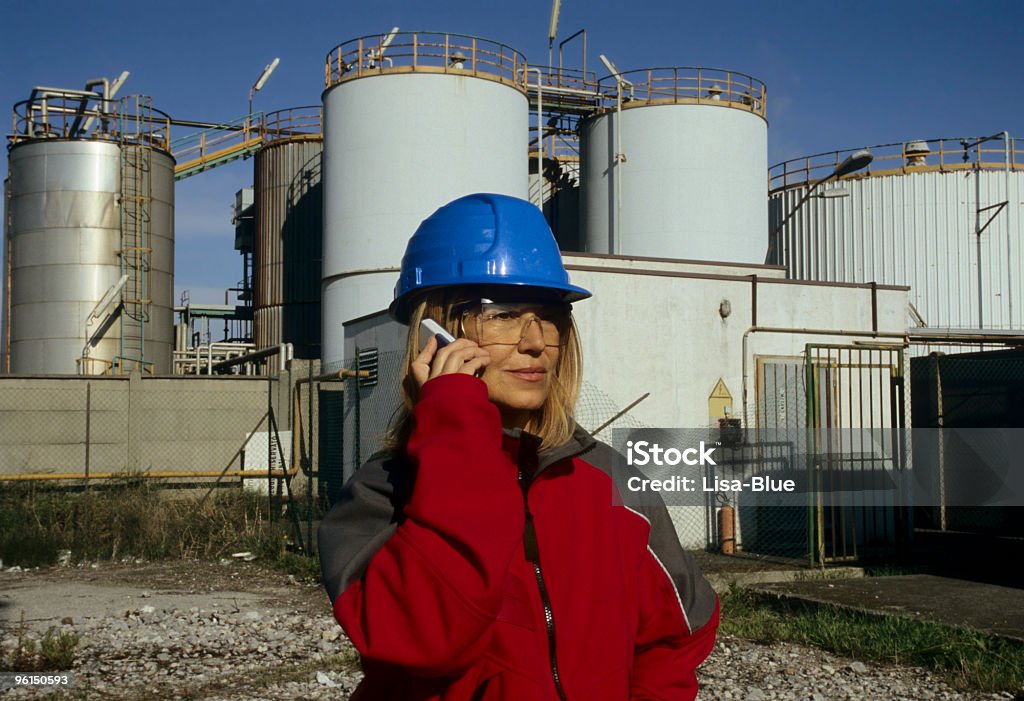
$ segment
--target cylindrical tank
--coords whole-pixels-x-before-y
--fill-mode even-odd
[[[773,233],[791,211],[792,216],[775,236],[768,262],[785,265],[793,278],[824,281],[907,285],[913,309],[908,324],[971,329],[1019,329],[1024,327],[1024,231],[1020,222],[1024,190],[1024,141],[1004,136],[994,138],[917,140],[869,147],[874,159],[867,170],[818,184],[812,196],[799,205],[809,187],[829,176],[853,150],[818,154],[778,164],[770,170],[770,220]]]
[[[323,206],[321,176],[322,146],[320,106],[295,108],[268,114],[264,126],[264,146],[255,155],[255,172],[256,238],[253,261],[255,298],[252,336],[258,348],[292,342],[296,359],[320,358],[320,290],[322,223]]]
[[[338,46],[327,55],[327,88],[324,94],[324,227],[322,293],[323,335],[322,356],[325,372],[343,360],[344,322],[384,309],[389,305],[406,242],[420,222],[440,206],[460,196],[478,191],[527,197],[528,109],[525,88],[525,60],[520,53],[495,42],[453,34],[414,33],[357,39]]]
[[[149,372],[169,372],[173,342],[173,158],[158,146],[166,143],[166,131],[148,138],[142,156],[136,150],[126,161],[123,140],[107,130],[116,120],[107,112],[103,128],[77,137],[70,127],[74,113],[51,110],[46,128],[17,133],[10,151],[9,306],[9,372],[15,373],[50,374],[101,373],[142,362]],[[130,171],[138,174],[125,192],[122,173]],[[122,238],[124,228],[143,231],[143,236]],[[129,312],[140,321],[127,323]]]
[[[767,209],[764,202],[764,173],[767,166],[767,130],[764,83],[747,75],[714,69],[678,67],[623,72],[617,85],[614,76],[601,80],[600,93],[606,97],[599,112],[581,122],[582,218],[588,252],[762,264],[766,247]]]

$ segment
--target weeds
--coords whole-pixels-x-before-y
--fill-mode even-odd
[[[285,555],[285,542],[291,526],[281,518],[271,522],[267,497],[243,490],[220,490],[204,501],[173,492],[153,480],[128,475],[123,478],[86,491],[74,492],[65,487],[32,483],[6,487],[0,499],[0,557],[6,565],[29,567],[56,564],[60,550],[71,550],[73,562],[129,559],[216,559],[237,551],[252,551],[265,561],[276,562]],[[285,565],[293,569],[299,568],[294,562]]]
[[[79,636],[74,633],[59,631],[52,627],[47,630],[40,643],[28,636],[23,610],[20,620],[15,649],[8,655],[0,655],[0,671],[23,672],[34,672],[68,670],[72,667],[76,649],[80,641]]]
[[[875,616],[832,607],[768,599],[745,591],[735,589],[722,596],[721,632],[764,643],[786,641],[814,646],[858,659],[925,667],[942,672],[954,686],[963,689],[1019,692],[1024,686],[1024,644],[971,631],[898,616]]]

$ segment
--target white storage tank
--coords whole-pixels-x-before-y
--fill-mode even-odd
[[[582,216],[588,252],[744,263],[763,263],[766,246],[767,209],[764,202],[764,170],[767,166],[767,130],[764,83],[750,76],[718,69],[677,67],[630,71],[600,80],[601,109],[581,124],[582,172]]]
[[[490,192],[527,198],[527,129],[526,62],[519,52],[496,42],[465,35],[393,32],[385,36],[362,37],[341,44],[328,54],[324,98],[324,229],[322,285],[322,358],[326,372],[343,361],[343,323],[386,307],[390,303],[406,242],[421,221],[443,204],[471,192]]]
[[[777,231],[768,262],[785,265],[791,277],[806,280],[903,285],[910,286],[911,324],[964,329],[1019,329],[1024,327],[1024,232],[1021,227],[1021,211],[1024,200],[1024,143],[1003,133],[995,136],[910,141],[869,147],[874,158],[867,170],[818,185],[812,196],[796,209],[808,188],[827,176],[854,150],[833,151],[780,163],[770,169],[770,231]],[[780,224],[791,211],[792,215],[780,230]]]
[[[167,150],[169,119],[149,106],[148,97],[125,98],[119,115],[114,102],[89,91],[64,91],[36,88],[31,99],[15,107],[16,130],[10,148],[5,322],[7,362],[2,370],[22,374],[100,374],[140,368],[149,373],[169,373],[173,338],[173,159]]]

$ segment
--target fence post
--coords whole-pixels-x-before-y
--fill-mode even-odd
[[[88,483],[90,470],[91,454],[91,382],[87,380],[86,387],[85,426],[85,457],[84,472],[86,483]]]
[[[124,470],[131,472],[135,472],[141,469],[139,460],[140,442],[144,424],[142,417],[142,404],[141,400],[142,386],[141,364],[136,364],[129,374],[128,393],[128,435],[127,458]]]

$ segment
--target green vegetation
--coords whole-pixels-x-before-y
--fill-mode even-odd
[[[76,649],[80,640],[78,635],[70,632],[61,632],[52,627],[47,630],[40,642],[27,637],[23,611],[18,630],[16,647],[6,655],[0,653],[0,671],[23,672],[37,672],[66,670],[71,669]]]
[[[858,659],[931,668],[944,674],[953,686],[962,689],[1020,692],[1024,687],[1024,644],[976,632],[898,616],[878,616],[814,604],[789,602],[734,589],[721,597],[722,611],[721,633],[765,643],[785,641],[814,646]]]
[[[315,559],[287,551],[292,524],[279,515],[271,522],[268,497],[239,489],[218,489],[204,499],[205,490],[183,493],[151,479],[128,475],[83,491],[53,484],[31,483],[5,485],[0,495],[0,556],[5,566],[46,566],[56,564],[68,550],[73,562],[131,559],[216,559],[240,551],[251,551],[262,560],[299,577],[318,579],[319,566]]]

